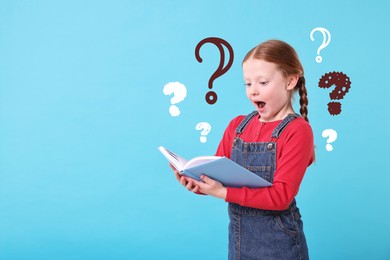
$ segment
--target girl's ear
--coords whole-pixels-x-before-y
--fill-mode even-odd
[[[287,79],[288,79],[287,91],[288,90],[293,90],[295,87],[299,79],[299,76],[296,74],[292,74],[294,75],[289,75]]]

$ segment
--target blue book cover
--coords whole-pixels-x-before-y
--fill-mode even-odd
[[[222,183],[226,187],[241,187],[258,188],[271,186],[272,184],[226,157],[214,156],[202,156],[196,157],[188,161],[182,157],[161,146],[160,145],[159,150],[180,173],[191,178],[198,180],[200,180],[200,176],[203,174],[213,179]]]

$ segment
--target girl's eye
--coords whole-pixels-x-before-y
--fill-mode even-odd
[[[259,82],[259,83],[261,86],[265,86],[269,83],[264,81],[263,82]]]
[[[251,83],[244,83],[244,86],[249,87],[251,86]]]

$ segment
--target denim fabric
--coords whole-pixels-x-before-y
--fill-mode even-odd
[[[228,256],[230,260],[237,259],[309,259],[305,236],[303,232],[303,224],[301,220],[301,216],[294,198],[288,209],[280,211],[266,210],[251,208],[238,205],[230,202],[228,209],[230,222],[229,225],[229,252]],[[240,136],[248,123],[258,113],[254,111],[246,117],[236,129],[236,137],[233,143],[231,159],[251,171],[272,183],[276,166],[276,159],[277,139],[287,125],[299,115],[297,114],[290,114],[277,126],[273,132],[269,142],[249,143],[243,141]]]

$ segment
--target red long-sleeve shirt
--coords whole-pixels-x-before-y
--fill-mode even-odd
[[[287,208],[297,194],[299,189],[300,184],[307,168],[314,161],[314,143],[312,130],[310,125],[303,118],[299,117],[288,124],[279,137],[277,141],[276,162],[276,167],[272,186],[264,188],[246,188],[248,187],[237,188],[227,187],[227,195],[225,201],[239,204],[244,206],[268,210],[283,210]],[[282,120],[271,122],[259,122],[258,117],[254,117],[247,125],[240,137],[244,142],[269,142],[273,131]],[[230,158],[231,154],[232,143],[236,135],[235,131],[238,126],[245,116],[238,116],[231,121],[225,131],[217,150],[216,155]]]

